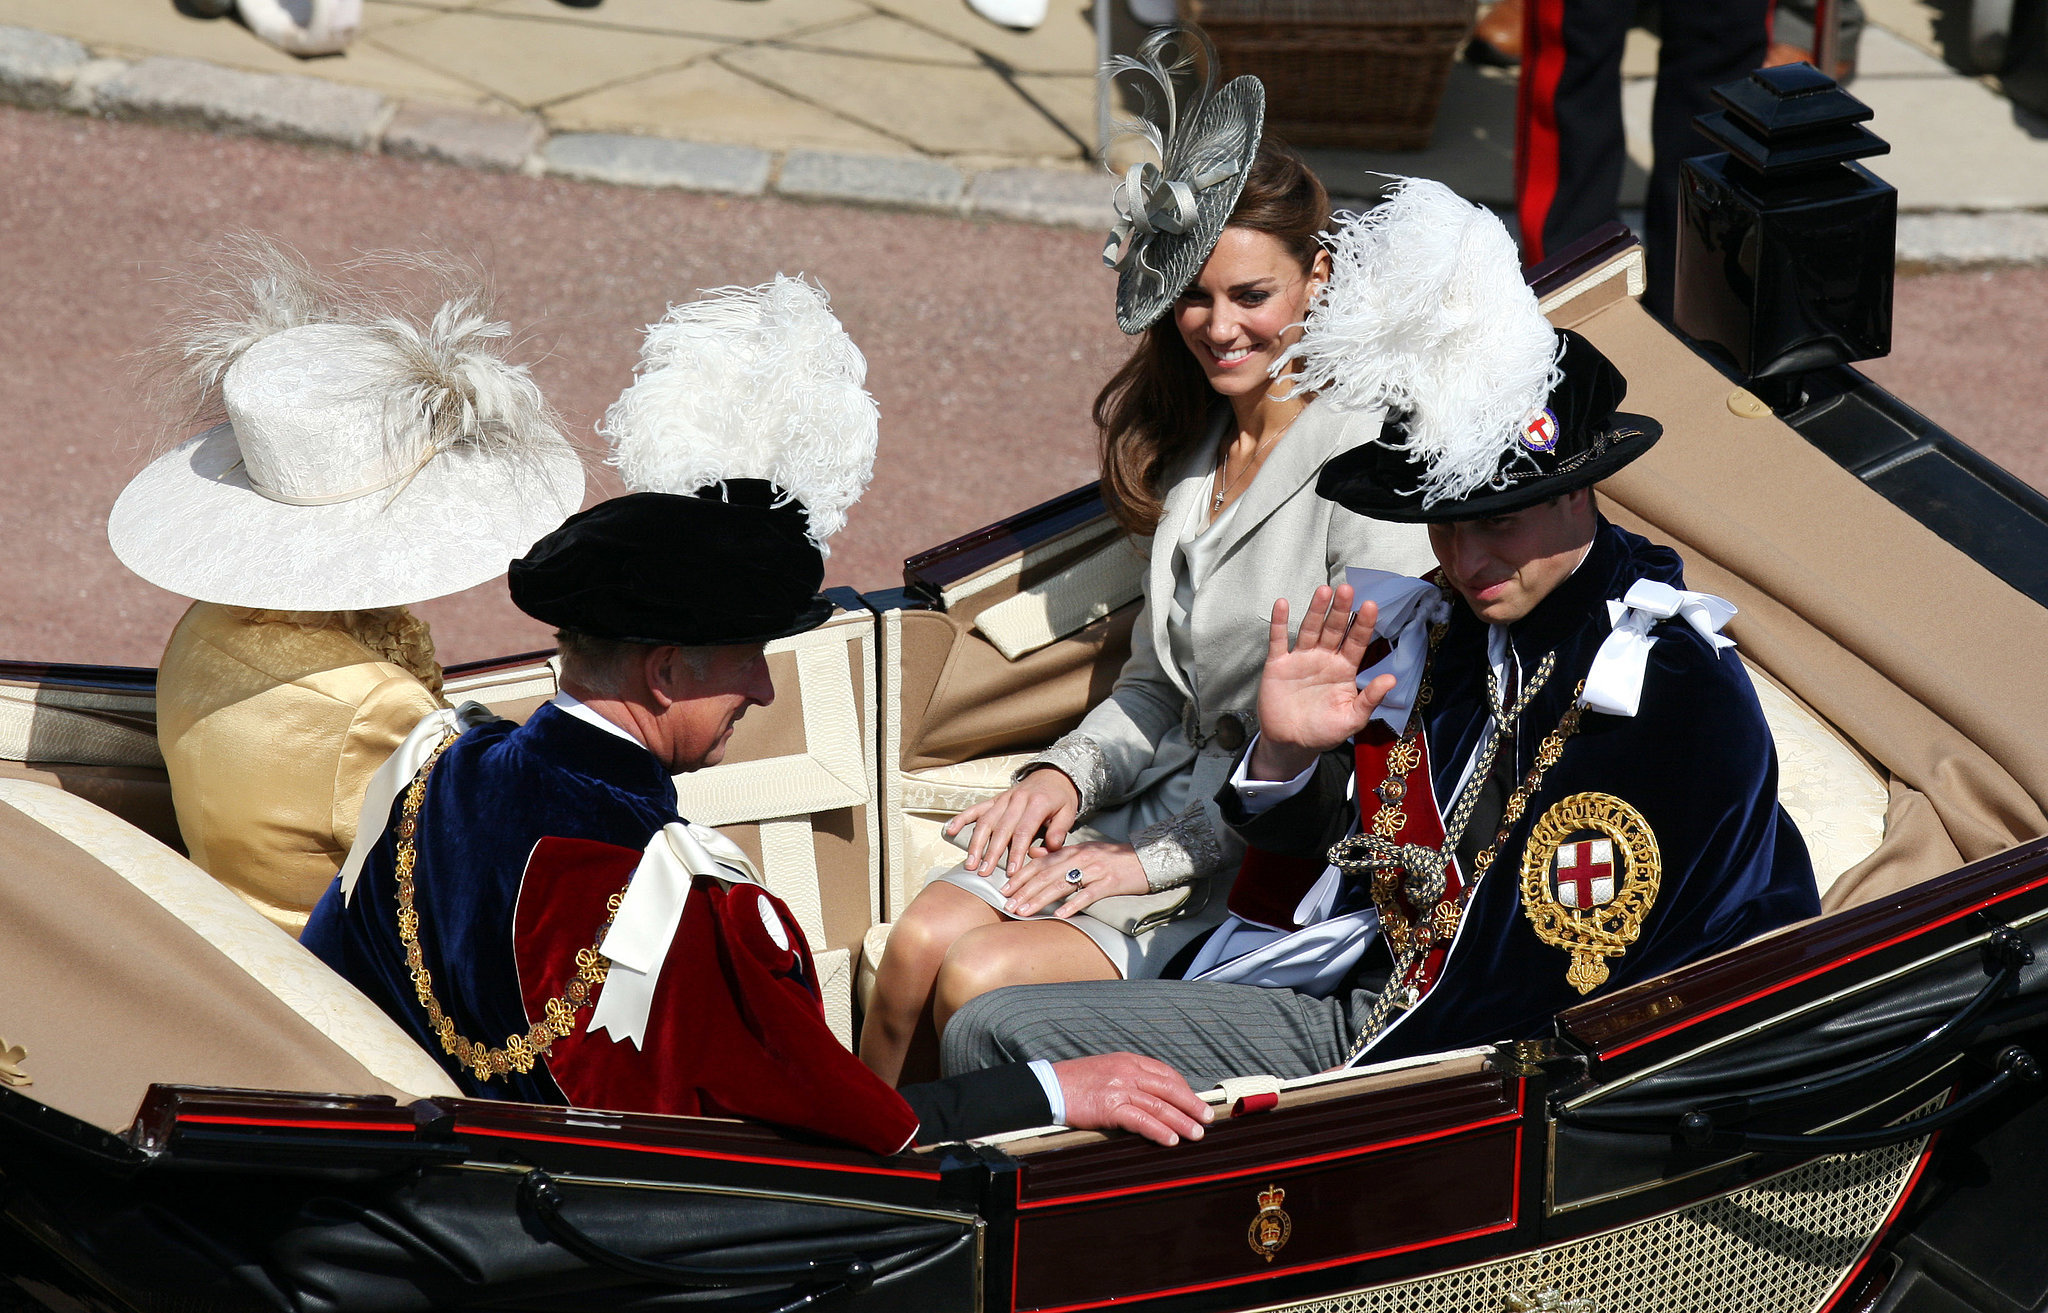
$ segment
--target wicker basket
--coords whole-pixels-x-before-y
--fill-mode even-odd
[[[1217,46],[1225,79],[1248,73],[1261,79],[1267,91],[1267,126],[1295,146],[1409,151],[1427,148],[1455,52],[1476,21],[1477,0],[1179,0],[1183,17],[1204,27]]]

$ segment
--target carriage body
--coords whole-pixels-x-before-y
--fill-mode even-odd
[[[1787,798],[1830,884],[1823,917],[1562,1013],[1549,1036],[1223,1093],[1211,1134],[1176,1148],[1052,1128],[880,1158],[735,1122],[465,1100],[349,1025],[346,990],[191,891],[153,735],[153,671],[17,663],[0,669],[0,953],[9,964],[0,1034],[0,1155],[0,1309],[803,1308],[1248,1311],[2048,1308],[2048,1247],[2030,1242],[2048,1130],[2033,1057],[2047,1057],[2048,701],[2033,670],[2048,638],[2048,504],[1844,367],[1811,377],[1796,407],[1774,415],[1639,308],[1641,252],[1608,234],[1562,257],[1537,283],[1549,315],[1595,340],[1632,380],[1630,402],[1667,425],[1660,449],[1600,489],[1610,518],[1680,548],[1694,587],[1728,595],[1786,765]],[[738,840],[812,939],[833,1025],[847,1042],[890,924],[946,850],[937,828],[1106,694],[1127,648],[1143,563],[1086,488],[911,559],[901,588],[838,592],[831,622],[769,648],[780,697],[741,724],[725,764],[678,780],[683,813]],[[523,717],[554,692],[554,665],[534,654],[450,671],[449,693]]]

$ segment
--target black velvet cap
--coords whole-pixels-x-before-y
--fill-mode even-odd
[[[772,505],[776,489],[763,479],[733,479],[692,496],[645,492],[610,499],[570,517],[509,567],[509,587],[515,606],[545,623],[602,638],[653,645],[714,646],[759,643],[816,628],[832,613],[832,603],[817,594],[823,579],[823,555],[807,536],[808,516],[800,502]]]
[[[1560,365],[1563,377],[1548,398],[1546,410],[1534,417],[1516,445],[1503,452],[1495,479],[1464,498],[1439,500],[1425,508],[1421,492],[1426,465],[1409,452],[1386,445],[1403,441],[1405,416],[1388,419],[1380,439],[1338,454],[1324,465],[1317,481],[1317,494],[1370,518],[1400,522],[1450,522],[1511,513],[1603,480],[1648,450],[1661,437],[1661,424],[1649,417],[1617,410],[1627,392],[1626,378],[1594,345],[1572,330],[1556,330],[1565,345]]]

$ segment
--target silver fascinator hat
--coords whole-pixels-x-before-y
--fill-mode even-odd
[[[1200,272],[1235,207],[1261,144],[1265,106],[1264,87],[1255,77],[1241,76],[1217,88],[1217,51],[1199,27],[1176,25],[1158,29],[1145,39],[1135,56],[1120,56],[1103,66],[1100,76],[1107,83],[1129,74],[1141,95],[1141,118],[1118,122],[1115,140],[1142,138],[1156,159],[1129,165],[1112,197],[1117,216],[1103,253],[1104,264],[1118,271],[1117,321],[1124,334],[1137,334],[1156,322]]]
[[[583,468],[526,368],[500,354],[511,328],[492,317],[480,292],[455,294],[422,322],[370,302],[350,302],[319,283],[294,256],[260,243],[247,243],[216,285],[206,289],[167,351],[197,410],[225,414],[225,420],[156,459],[125,487],[108,518],[109,542],[120,561],[151,583],[195,600],[279,610],[357,610],[414,603],[472,587],[504,573],[511,560],[580,505]]]

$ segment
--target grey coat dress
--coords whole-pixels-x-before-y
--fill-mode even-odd
[[[1072,918],[1127,978],[1154,977],[1186,942],[1219,923],[1243,849],[1212,801],[1256,727],[1255,708],[1273,601],[1285,595],[1297,626],[1317,586],[1341,582],[1346,565],[1418,574],[1435,565],[1423,527],[1369,521],[1315,495],[1315,475],[1331,456],[1378,436],[1383,417],[1376,411],[1344,414],[1312,401],[1274,445],[1251,485],[1213,526],[1207,516],[1219,446],[1231,434],[1232,412],[1219,405],[1212,433],[1169,478],[1161,521],[1150,544],[1142,608],[1133,630],[1131,653],[1109,697],[1090,711],[1079,726],[1021,769],[1055,766],[1073,779],[1080,795],[1080,823],[1068,842],[1105,839],[1134,845],[1151,892],[1101,899]],[[1001,909],[1002,896],[988,880],[957,867],[939,876]]]

